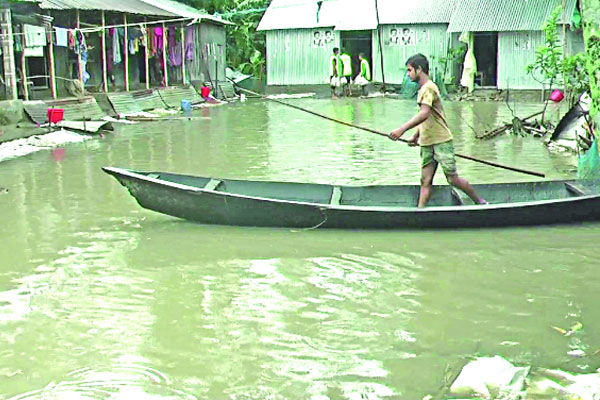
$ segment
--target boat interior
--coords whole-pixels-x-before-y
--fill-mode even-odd
[[[286,182],[250,181],[208,178],[160,172],[135,172],[153,178],[212,191],[260,198],[333,205],[368,207],[415,207],[419,196],[419,185],[353,186],[335,186],[329,185]],[[600,194],[600,180],[574,181],[551,181],[473,185],[478,193],[491,204],[515,203],[572,198]],[[448,185],[436,185],[428,206],[451,206],[470,205],[475,204],[466,194]]]

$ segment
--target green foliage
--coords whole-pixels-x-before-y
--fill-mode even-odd
[[[590,83],[588,71],[585,64],[588,62],[589,54],[581,53],[570,56],[563,55],[562,45],[558,31],[558,19],[563,7],[559,5],[553,12],[544,26],[545,41],[545,45],[539,47],[536,51],[536,58],[534,63],[527,66],[527,72],[531,74],[534,78],[541,75],[543,79],[541,83],[549,83],[549,85],[558,84],[564,85],[567,92],[566,97],[572,105],[578,95],[589,89]]]
[[[545,45],[541,46],[536,49],[536,57],[534,63],[527,66],[527,72],[533,76],[537,80],[536,74],[541,74],[544,82],[550,81],[550,85],[558,81],[560,75],[562,52],[558,30],[558,19],[563,7],[559,6],[553,12],[545,24],[543,29],[545,36]]]
[[[459,77],[454,75],[453,76],[453,72],[457,72],[454,67],[454,66],[463,64],[465,55],[467,50],[466,46],[457,46],[459,47],[450,48],[447,53],[446,57],[439,57],[440,61],[444,69],[443,74],[443,78],[444,82],[449,82],[452,84],[456,83]],[[449,72],[452,75],[448,76]]]
[[[211,14],[217,14],[236,25],[227,26],[227,63],[232,68],[254,76],[262,80],[265,73],[266,38],[264,33],[255,31],[270,0],[179,0],[195,8],[202,9]]]

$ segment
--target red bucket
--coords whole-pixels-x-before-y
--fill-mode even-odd
[[[564,97],[563,92],[557,89],[553,91],[550,96],[550,100],[557,103],[561,101]]]
[[[49,108],[48,110],[47,108],[47,113],[48,121],[53,124],[55,124],[63,120],[64,114],[64,109],[54,108]]]
[[[210,95],[210,88],[206,86],[202,86],[204,87],[201,87],[201,96],[205,98],[209,97]]]

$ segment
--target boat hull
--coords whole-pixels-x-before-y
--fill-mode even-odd
[[[581,193],[577,196],[542,200],[522,201],[485,205],[461,205],[435,206],[419,209],[413,206],[359,206],[257,197],[256,193],[244,194],[223,192],[190,185],[162,181],[149,174],[115,168],[104,168],[105,172],[114,176],[144,208],[175,217],[206,224],[266,227],[361,229],[418,229],[526,226],[595,221],[600,220],[600,195]],[[317,197],[332,191],[332,186],[323,185],[275,183],[283,186],[276,190],[291,192],[306,187],[305,191]],[[518,185],[523,188],[525,184],[499,184],[495,185],[482,185],[482,190],[500,190]],[[450,187],[437,187],[437,202],[444,203],[444,196],[451,196]],[[395,187],[370,187],[374,193],[385,193]],[[418,186],[407,186],[406,191],[415,198],[418,194]],[[248,187],[268,184],[264,182],[243,182]],[[531,183],[545,189],[548,183]],[[553,188],[565,183],[557,181],[551,183]],[[360,194],[365,198],[369,192],[364,189]],[[524,196],[515,192],[513,198]]]

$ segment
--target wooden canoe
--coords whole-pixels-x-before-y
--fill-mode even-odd
[[[319,184],[218,179],[162,172],[143,172],[104,166],[104,171],[117,179],[144,208],[172,216],[206,224],[271,227],[365,229],[450,228],[537,225],[593,221],[600,219],[600,180],[578,181],[574,180],[474,185],[478,193],[489,201],[490,205],[475,205],[462,193],[447,185],[436,186],[428,207],[423,209],[416,208],[419,191],[419,185],[338,186]]]

